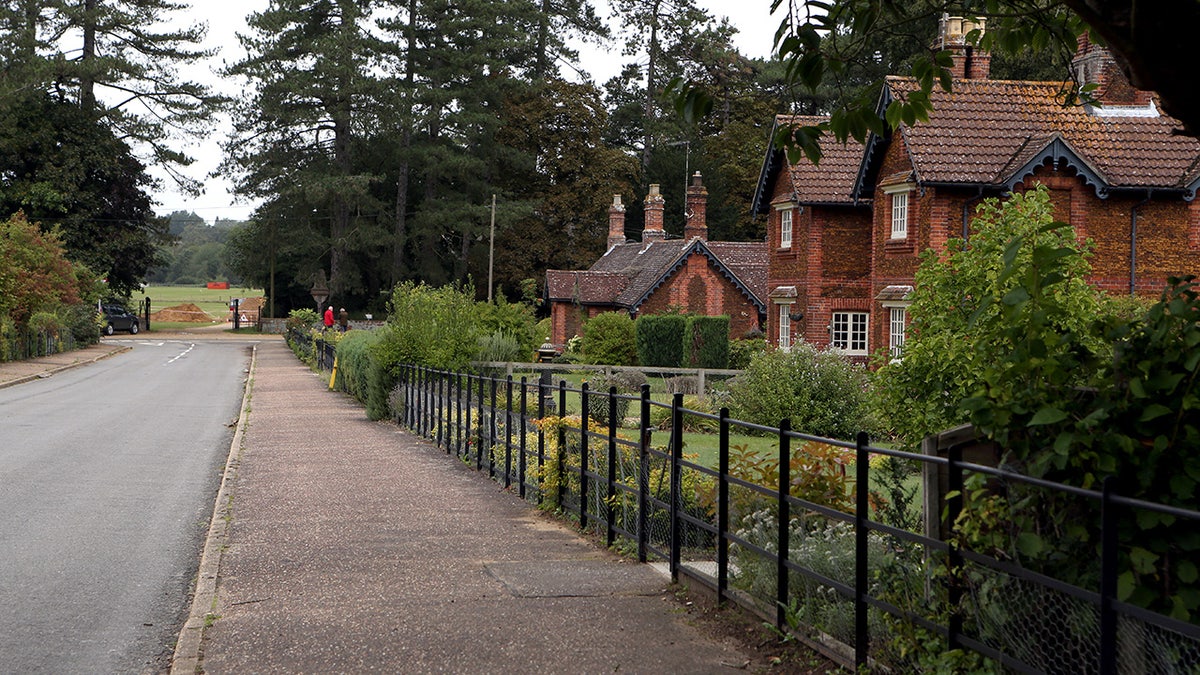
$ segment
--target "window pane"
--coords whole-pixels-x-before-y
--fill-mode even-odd
[[[792,244],[792,210],[786,210],[781,212],[780,248],[790,248]]]
[[[891,358],[898,359],[902,357],[905,338],[905,332],[906,308],[891,308],[889,314],[889,353]]]
[[[786,349],[790,347],[790,318],[789,313],[790,309],[790,305],[782,304],[779,307],[779,329],[778,344],[781,349]]]
[[[908,192],[900,192],[892,195],[892,209],[891,238],[905,238],[907,234],[907,227],[908,219],[907,212]]]

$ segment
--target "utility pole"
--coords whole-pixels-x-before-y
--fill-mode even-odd
[[[493,299],[493,272],[494,250],[495,224],[496,200],[496,196],[493,192],[491,207],[491,217],[489,247],[488,280],[488,303],[491,304]]]

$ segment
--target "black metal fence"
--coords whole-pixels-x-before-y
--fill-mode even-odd
[[[69,330],[46,332],[23,329],[14,334],[0,341],[0,361],[13,361],[52,355],[75,350],[78,346],[76,340]]]
[[[965,462],[957,452],[944,459],[870,446],[865,432],[852,443],[792,432],[786,421],[777,429],[684,408],[679,393],[668,403],[652,400],[647,386],[636,397],[536,381],[406,366],[393,398],[397,421],[526,498],[569,515],[582,527],[648,561],[665,562],[674,580],[681,575],[711,588],[720,600],[741,603],[848,665],[910,671],[1069,673],[1200,673],[1200,626],[1133,603],[1139,586],[1159,584],[1139,542],[1120,536],[1132,523],[1169,519],[1182,534],[1177,549],[1157,555],[1200,561],[1200,513],[1119,496],[1110,480],[1101,491],[1081,489]],[[951,537],[928,537],[885,517],[888,505],[878,475],[890,461],[890,475],[917,475],[924,464],[946,469],[950,488],[940,521],[953,524]],[[1050,508],[1073,514],[1070,532],[1005,532],[1019,514]],[[688,453],[684,429],[708,428],[717,448],[715,461],[702,463]],[[1185,573],[1173,582],[1179,598],[1193,598],[1198,580]],[[747,453],[749,440],[768,438],[773,457]],[[966,494],[989,495],[982,503],[963,509]],[[972,550],[968,542],[994,542],[984,550]],[[963,491],[976,480],[986,485],[983,491]]]

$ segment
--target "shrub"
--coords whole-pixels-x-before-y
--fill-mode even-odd
[[[365,404],[368,418],[373,420],[382,419],[389,415],[389,393],[394,383],[394,379],[388,371],[375,351],[382,337],[378,331],[354,330],[343,334],[337,344],[337,352],[340,388]]]
[[[479,360],[524,361],[530,357],[541,343],[549,334],[540,332],[531,307],[525,304],[508,302],[503,295],[498,295],[494,303],[480,302],[476,303],[476,319],[480,332],[491,340],[497,334],[502,335],[505,341],[515,344],[516,348],[511,351],[512,355],[501,359],[485,359],[480,357]]]
[[[317,325],[322,320],[315,310],[306,308],[304,309],[294,309],[290,311],[285,323],[287,330],[307,330]]]
[[[635,343],[635,331],[634,322],[627,314],[620,312],[605,312],[585,322],[583,339],[581,347],[583,353],[590,362],[609,365],[634,365],[637,358]]]
[[[434,288],[421,283],[406,282],[395,286],[389,305],[389,321],[381,331],[382,337],[376,351],[383,364],[394,375],[400,364],[414,364],[454,370],[464,369],[476,353],[479,328],[473,287],[456,285]]]
[[[73,337],[77,345],[82,346],[97,343],[99,339],[99,333],[97,329],[97,313],[94,305],[86,304],[77,304],[61,308],[58,313],[66,329]]]
[[[766,352],[753,358],[747,370],[733,382],[730,389],[731,412],[734,417],[766,426],[776,426],[785,418],[790,419],[793,430],[809,434],[831,438],[851,439],[857,432],[871,427],[866,388],[866,370],[832,351],[820,351],[802,342],[788,352],[778,350]]]
[[[645,375],[637,371],[619,371],[599,379],[589,382],[589,399],[588,403],[589,417],[602,424],[607,425],[609,420],[609,408],[608,393],[611,388],[615,387],[618,395],[640,395],[640,387],[647,382]],[[630,399],[617,398],[616,402],[617,424],[620,425],[628,413]]]
[[[683,431],[695,433],[716,433],[719,429],[719,422],[710,419],[684,413],[683,418]],[[650,413],[650,426],[663,430],[668,430],[672,427],[671,408],[662,406],[652,406]],[[697,396],[683,396],[682,407],[692,411],[710,414],[716,414],[717,410],[710,399],[702,399]]]
[[[637,356],[640,365],[651,367],[679,367],[683,364],[684,350],[684,337],[687,326],[687,317],[675,314],[645,315],[637,318],[635,325]]]
[[[728,368],[729,358],[729,316],[712,317],[708,316],[694,316],[687,319],[683,349],[685,353],[685,362],[688,367],[720,369]]]
[[[485,362],[511,362],[520,361],[529,353],[517,338],[511,337],[498,329],[490,334],[480,336],[477,341],[477,349],[474,360]]]
[[[729,359],[728,368],[740,370],[746,369],[754,356],[765,352],[770,348],[767,340],[761,337],[735,340],[729,343]]]

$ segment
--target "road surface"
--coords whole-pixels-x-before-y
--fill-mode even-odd
[[[187,612],[188,595],[241,402],[251,346],[246,342],[133,339],[131,351],[90,365],[0,391],[0,671],[28,673],[119,673],[158,672],[168,667],[173,644]]]

